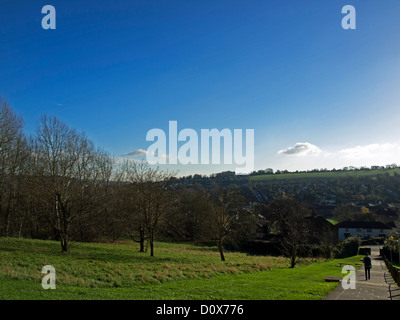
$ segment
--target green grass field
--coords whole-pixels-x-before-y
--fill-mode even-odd
[[[373,170],[346,171],[341,171],[331,172],[333,171],[323,172],[287,173],[283,174],[259,175],[251,176],[249,177],[250,181],[255,182],[269,182],[282,180],[299,179],[315,179],[338,178],[355,177],[374,176],[384,174],[394,175],[395,173],[400,174],[400,169]]]
[[[156,243],[155,257],[150,257],[148,253],[139,253],[137,244],[129,242],[115,244],[75,243],[70,252],[62,254],[58,243],[53,241],[30,240],[7,238],[0,238],[0,299],[25,299],[132,299],[136,300],[155,299],[180,299],[273,300],[310,300],[321,299],[331,291],[337,284],[324,282],[325,275],[340,275],[341,269],[335,266],[339,260],[322,261],[302,260],[294,269],[290,269],[287,259],[283,257],[252,256],[242,253],[226,252],[226,262],[220,261],[217,248],[184,244]],[[56,270],[56,290],[44,290],[41,285],[42,276],[41,270],[44,265],[53,265]],[[352,257],[341,261],[349,264],[358,262],[360,257]]]

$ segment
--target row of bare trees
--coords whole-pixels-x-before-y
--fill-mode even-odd
[[[134,223],[142,228],[150,242],[152,256],[155,233],[164,216],[165,209],[170,204],[170,193],[166,189],[169,176],[144,164],[128,161],[120,165],[106,152],[95,147],[92,141],[83,134],[69,127],[55,117],[42,116],[34,135],[27,138],[23,131],[23,122],[4,99],[0,99],[0,201],[1,235],[6,236],[14,235],[56,239],[60,242],[63,253],[68,251],[71,241],[111,233],[115,237],[121,233],[120,225],[132,226]],[[126,222],[119,218],[122,214],[126,216]],[[111,230],[106,230],[109,224]]]
[[[181,190],[174,185],[174,175],[139,161],[116,159],[103,150],[96,148],[93,142],[84,134],[77,131],[55,117],[42,116],[34,134],[28,137],[24,134],[22,118],[18,117],[5,99],[0,101],[0,236],[15,236],[48,239],[54,239],[60,242],[62,251],[67,252],[74,241],[91,241],[108,239],[115,240],[122,236],[128,236],[140,244],[140,251],[145,251],[149,245],[151,257],[154,255],[154,245],[156,237],[161,234],[177,239],[194,240],[216,240],[222,260],[226,260],[223,251],[224,243],[229,235],[233,243],[241,241],[247,225],[248,234],[254,233],[255,221],[249,212],[243,211],[243,202],[239,190],[232,188],[224,190],[216,188],[212,191]]]
[[[23,133],[23,120],[15,114],[7,102],[0,97],[0,215],[3,217],[2,232],[5,236],[9,235],[10,229],[11,219],[15,218],[19,222],[18,216],[20,212],[20,208],[17,204],[21,198],[21,186],[24,182],[24,174],[28,169],[25,164],[25,160],[28,156],[27,149],[27,142]]]
[[[238,248],[253,237],[257,226],[257,220],[254,211],[245,208],[246,203],[240,190],[235,186],[221,188],[216,185],[207,190],[200,186],[190,189],[180,188],[173,174],[150,166],[145,162],[114,158],[104,150],[95,147],[94,143],[83,133],[78,132],[55,117],[42,116],[40,122],[33,135],[28,137],[24,134],[22,117],[17,116],[9,104],[0,98],[0,236],[14,236],[56,240],[60,242],[62,252],[68,252],[73,241],[84,241],[115,240],[121,237],[128,237],[139,243],[140,251],[144,252],[150,246],[150,256],[154,255],[155,240],[159,235],[179,240],[202,241],[216,241],[222,262],[225,260],[224,249],[226,243]],[[276,225],[281,237],[280,244],[283,253],[290,258],[292,268],[296,263],[300,246],[305,240],[305,228],[301,222],[308,212],[296,202],[285,199],[273,202],[265,209],[270,218],[270,227]]]

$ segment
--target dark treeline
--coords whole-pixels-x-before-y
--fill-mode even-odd
[[[250,239],[255,232],[256,222],[254,213],[244,209],[244,201],[238,188],[233,187],[220,189],[216,186],[210,190],[199,188],[195,190],[174,186],[174,175],[150,166],[145,162],[117,159],[95,145],[85,134],[77,131],[55,117],[42,116],[34,134],[28,137],[23,130],[23,121],[5,100],[0,101],[0,237],[22,237],[54,240],[59,241],[63,252],[68,252],[73,241],[113,241],[119,238],[130,238],[139,243],[141,252],[149,249],[151,255],[154,255],[154,242],[157,237],[178,240],[201,241],[216,241],[222,260],[225,259],[223,249],[226,243],[239,247],[241,243]]]

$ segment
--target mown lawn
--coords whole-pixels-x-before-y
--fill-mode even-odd
[[[267,300],[308,300],[321,299],[331,291],[337,284],[324,282],[325,275],[340,275],[341,268],[336,267],[338,260],[322,261],[303,260],[294,269],[290,269],[287,259],[280,257],[250,256],[243,253],[226,252],[226,262],[220,261],[218,252],[215,247],[198,246],[191,244],[156,243],[155,257],[150,257],[148,253],[139,253],[137,244],[129,242],[116,244],[76,243],[68,254],[61,254],[58,242],[50,241],[0,238],[0,299],[133,299],[137,300],[152,299],[186,299]],[[44,290],[41,286],[42,277],[41,270],[44,265],[53,265],[56,270],[56,290]],[[359,262],[359,256],[343,260],[350,263]]]

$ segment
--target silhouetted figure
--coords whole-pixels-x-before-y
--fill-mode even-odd
[[[369,280],[370,278],[370,270],[372,266],[371,259],[368,255],[368,252],[365,257],[363,259],[364,266],[365,272],[365,276],[366,280]]]

